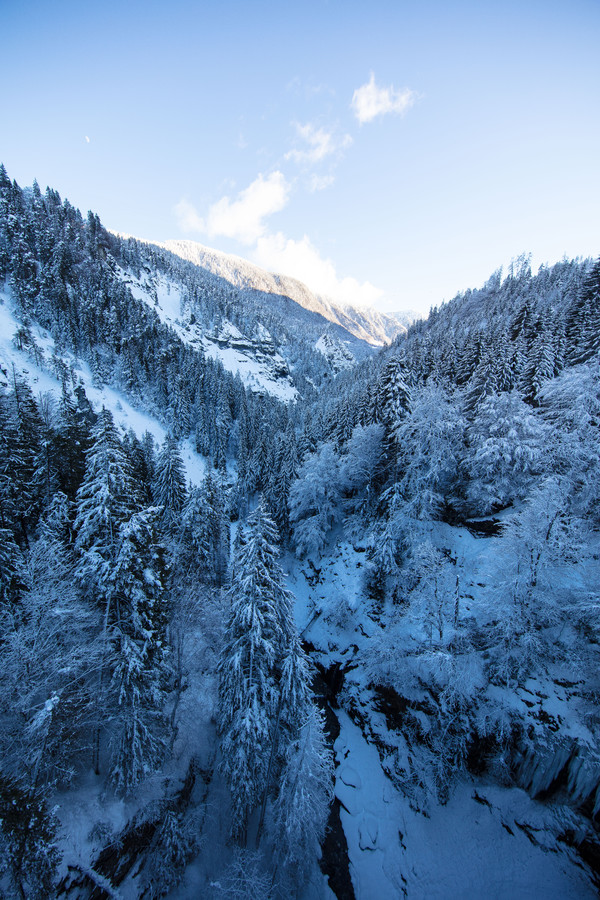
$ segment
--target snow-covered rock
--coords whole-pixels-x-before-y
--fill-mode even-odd
[[[288,366],[284,358],[277,352],[268,332],[263,328],[258,339],[247,338],[231,323],[225,319],[212,335],[205,335],[202,340],[202,345],[207,356],[220,361],[225,369],[240,376],[243,383],[256,393],[268,393],[284,402],[295,401],[299,395],[293,383]]]

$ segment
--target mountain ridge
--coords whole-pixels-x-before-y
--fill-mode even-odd
[[[308,310],[319,313],[334,324],[340,325],[356,337],[374,346],[383,346],[407,331],[407,323],[416,318],[416,314],[409,311],[396,314],[382,313],[370,307],[357,307],[350,304],[340,304],[329,298],[311,291],[303,282],[290,276],[269,272],[261,267],[238,256],[213,249],[195,241],[174,239],[163,242],[150,242],[179,256],[183,259],[227,280],[238,288],[255,290],[287,296]]]

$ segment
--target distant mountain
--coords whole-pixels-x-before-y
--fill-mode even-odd
[[[389,312],[387,315],[396,320],[407,329],[418,320],[423,320],[427,318],[427,316],[414,310],[411,309],[407,310]]]
[[[156,244],[187,260],[226,280],[238,288],[256,290],[286,296],[310,311],[320,314],[334,324],[340,325],[354,336],[375,346],[389,343],[407,330],[407,326],[418,317],[415,313],[385,314],[368,307],[357,307],[347,304],[339,304],[331,299],[312,293],[304,283],[288,276],[271,273],[239,257],[208,248],[198,242],[183,240],[171,240]]]
[[[117,277],[135,298],[145,303],[187,345],[220,363],[229,372],[239,375],[245,386],[258,393],[266,392],[284,402],[308,396],[341,370],[339,362],[343,356],[347,367],[374,355],[376,346],[329,319],[321,312],[291,298],[276,279],[259,269],[248,272],[242,260],[208,251],[201,257],[208,265],[189,261],[166,247],[118,236],[114,239],[119,242]],[[325,352],[319,342],[324,336],[337,349],[335,353]],[[307,290],[297,282],[296,296]]]

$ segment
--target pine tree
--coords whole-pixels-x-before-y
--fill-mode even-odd
[[[120,611],[119,598],[114,596],[113,583],[113,571],[118,554],[121,527],[130,517],[134,509],[137,495],[136,486],[131,476],[128,460],[124,452],[110,412],[103,408],[92,434],[93,443],[86,456],[85,477],[77,493],[76,542],[79,558],[76,571],[84,592],[92,596],[101,607],[101,638],[103,661],[99,668],[98,688],[96,697],[98,713],[93,745],[93,763],[95,771],[99,774],[101,718],[107,699],[105,695],[114,646],[112,639],[114,628],[120,625]]]
[[[164,527],[168,530],[172,529],[178,521],[186,499],[186,484],[184,466],[176,439],[172,435],[167,435],[157,459],[154,477],[153,492],[155,503],[163,508],[162,519]]]
[[[520,381],[519,386],[525,402],[535,407],[539,405],[539,394],[543,383],[555,375],[556,367],[552,336],[548,331],[544,330],[538,334],[530,349]]]
[[[261,502],[248,520],[248,532],[243,543],[239,543],[239,559],[234,560],[231,585],[226,595],[231,609],[219,665],[219,727],[223,759],[222,768],[231,792],[233,808],[233,831],[240,837],[245,838],[249,815],[269,789],[270,776],[277,753],[275,743],[279,738],[279,723],[286,719],[292,728],[294,710],[300,707],[306,694],[306,670],[302,655],[296,641],[291,609],[291,596],[283,585],[283,573],[279,565],[276,528]]]
[[[118,552],[110,578],[114,604],[118,608],[117,623],[114,637],[116,661],[112,676],[111,693],[114,697],[117,723],[112,739],[112,778],[120,789],[127,790],[157,769],[164,755],[166,728],[165,706],[169,663],[169,650],[167,642],[168,607],[166,590],[167,572],[164,546],[159,542],[157,530],[158,508],[148,508],[132,516],[130,520],[121,526]]]
[[[7,396],[4,391],[0,391],[0,528],[9,529],[14,538],[17,533],[20,508],[19,489],[19,474],[25,463],[19,443],[17,430]]]
[[[298,465],[297,450],[294,430],[290,427],[283,433],[276,436],[275,443],[275,450],[271,474],[265,491],[265,495],[275,522],[281,535],[287,535],[289,531],[289,521],[288,502],[290,487],[298,472]]]
[[[20,549],[15,540],[12,530],[0,527],[0,609],[4,606],[10,606],[19,600],[23,585],[24,560]]]
[[[566,353],[568,362],[573,365],[590,360],[600,349],[600,259],[593,266],[579,292],[567,310],[565,320],[566,340],[567,346]]]
[[[438,516],[450,498],[458,489],[457,455],[461,449],[465,422],[440,386],[429,383],[414,396],[411,415],[402,421],[396,431],[396,441],[401,450],[399,457],[400,475],[399,486],[406,505],[405,513],[408,517],[422,520]]]
[[[465,430],[466,444],[463,456],[463,470],[466,475],[466,496],[470,515],[487,515],[506,507],[515,500],[525,498],[535,476],[542,470],[543,452],[548,437],[541,420],[524,402],[516,392],[490,395],[480,404],[474,417]]]
[[[58,778],[65,782],[70,778],[73,756],[84,744],[94,705],[93,693],[98,656],[98,647],[94,635],[97,630],[97,615],[80,597],[73,578],[73,561],[68,547],[61,540],[61,504],[57,501],[50,513],[50,521],[41,524],[39,537],[33,543],[22,568],[22,586],[18,605],[0,612],[3,641],[3,665],[0,674],[0,689],[3,727],[0,733],[0,753],[5,771],[23,779],[35,789]]]
[[[79,569],[81,577],[95,574],[101,578],[108,563],[115,562],[119,529],[122,523],[128,519],[135,506],[137,495],[136,485],[132,478],[129,462],[124,452],[110,411],[103,408],[91,436],[93,443],[86,456],[86,467],[84,479],[77,493],[77,514],[75,524],[77,535],[77,547],[81,554]]]
[[[359,492],[370,486],[377,477],[383,452],[384,426],[375,424],[368,426],[356,426],[347,445],[347,451],[341,462],[341,476],[345,489],[354,492]]]
[[[209,569],[214,583],[218,586],[222,585],[226,574],[229,558],[230,526],[227,508],[227,498],[225,486],[222,477],[219,473],[209,471],[201,486],[208,515],[207,528],[207,535],[209,559]]]
[[[331,443],[324,443],[317,452],[308,456],[298,473],[298,477],[291,485],[289,499],[290,515],[297,555],[301,556],[313,552],[320,553],[326,544],[328,533],[341,516],[340,503],[341,498],[338,460]]]
[[[190,580],[215,581],[215,558],[211,519],[212,511],[209,505],[206,491],[201,487],[191,489],[181,513],[181,521],[173,548],[173,557],[172,568]]]
[[[333,759],[325,738],[323,716],[312,703],[306,709],[303,724],[288,746],[278,794],[274,805],[271,829],[278,860],[286,869],[291,888],[305,883],[312,867],[320,854],[320,845],[324,837],[331,801],[333,797]]]
[[[59,489],[67,495],[73,501],[84,479],[86,454],[91,446],[90,426],[82,409],[71,395],[65,389],[59,403],[58,414],[57,431],[55,439]]]
[[[473,374],[465,389],[465,397],[463,405],[463,412],[468,417],[473,416],[484,399],[496,390],[497,383],[496,378],[496,355],[492,346],[488,345],[483,351],[481,357]]]
[[[214,444],[212,449],[213,453],[213,464],[216,469],[223,472],[226,470],[229,441],[233,420],[230,402],[228,394],[227,385],[222,382],[218,382],[214,415]]]
[[[276,706],[275,666],[278,653],[279,634],[276,607],[280,586],[273,578],[272,568],[275,562],[276,550],[262,530],[266,524],[264,510],[260,506],[249,522],[249,535],[241,550],[241,557],[234,569],[234,579],[228,593],[231,611],[219,667],[220,677],[219,702],[219,728],[222,738],[223,770],[232,794],[234,830],[244,835],[249,814],[258,802],[265,784],[270,746],[270,722]]]
[[[7,485],[5,479],[8,478],[11,484],[7,494],[13,499],[7,505],[12,508],[12,525],[15,530],[15,535],[27,546],[30,532],[40,513],[43,490],[42,443],[42,422],[30,387],[13,367],[11,378],[11,389],[6,398],[4,409],[0,414],[5,420],[5,436],[0,447],[0,478],[5,489]]]
[[[380,411],[381,421],[389,431],[393,431],[401,419],[405,417],[410,409],[411,395],[407,384],[405,370],[401,360],[393,355],[383,370],[378,386],[378,404]]]

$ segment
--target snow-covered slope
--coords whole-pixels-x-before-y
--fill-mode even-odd
[[[339,304],[327,298],[314,294],[302,282],[284,275],[270,273],[239,257],[208,248],[197,242],[182,240],[170,240],[157,245],[225,279],[240,288],[287,296],[306,309],[320,314],[333,323],[340,325],[356,337],[378,347],[389,342],[406,331],[405,325],[394,315],[383,314],[371,308]]]
[[[46,331],[36,326],[31,329],[36,345],[36,356],[17,349],[13,337],[21,325],[13,313],[9,294],[0,291],[0,386],[10,386],[13,371],[28,382],[36,398],[42,395],[49,395],[58,401],[62,394],[62,382],[60,376],[64,371],[69,372],[72,387],[82,387],[95,413],[99,412],[103,407],[111,411],[116,425],[124,435],[131,429],[139,439],[148,431],[158,445],[162,444],[166,436],[166,428],[145,410],[136,406],[120,391],[107,385],[97,384],[88,365],[64,350],[57,350],[55,343]],[[180,447],[188,481],[198,485],[204,477],[206,470],[205,460],[196,452],[192,440],[187,438]]]
[[[251,338],[245,336],[231,323],[225,320],[213,332],[205,335],[202,342],[206,355],[220,360],[226,370],[238,374],[246,386],[258,393],[265,391],[285,402],[297,399],[299,394],[292,382],[286,361],[277,351],[270,334],[264,327],[257,329],[257,333]]]
[[[492,896],[501,900],[541,896],[554,900],[564,897],[596,897],[592,876],[565,836],[572,832],[582,838],[592,831],[589,821],[569,802],[566,790],[548,804],[535,799],[539,791],[522,772],[519,783],[493,773],[457,769],[446,797],[438,797],[435,785],[435,758],[428,747],[436,689],[427,680],[427,666],[437,655],[432,647],[413,657],[423,681],[403,684],[398,709],[373,684],[380,643],[387,631],[395,629],[391,644],[394,659],[410,655],[415,637],[415,619],[405,612],[395,624],[365,601],[363,587],[366,557],[365,548],[336,533],[327,552],[315,561],[286,558],[289,582],[296,599],[296,617],[312,656],[329,687],[324,697],[340,727],[333,745],[336,760],[335,787],[341,826],[347,845],[348,874],[356,900],[385,900]],[[501,549],[501,538],[478,539],[463,528],[438,523],[431,526],[430,538],[450,549],[467,595],[460,616],[465,628],[472,623],[484,623],[493,612],[486,600],[485,574]],[[532,732],[552,715],[563,722],[563,736],[577,728],[575,710],[559,675],[556,680],[530,680],[517,695],[506,687],[489,685],[486,692],[473,688],[474,696],[492,696],[499,709],[510,710]],[[469,673],[475,684],[480,676],[474,652]],[[548,786],[557,771],[556,764],[540,787]]]
[[[334,371],[337,372],[353,367],[355,361],[352,355],[349,351],[342,343],[326,333],[317,342],[315,347],[323,356],[329,360]]]
[[[156,273],[141,273],[139,277],[120,270],[119,275],[134,297],[146,303],[156,311],[162,321],[174,330],[181,340],[198,350],[203,350],[206,355],[221,362],[224,368],[234,374],[238,374],[244,384],[256,393],[268,393],[285,403],[298,399],[299,394],[292,381],[287,363],[277,350],[269,333],[264,327],[259,326],[251,337],[242,334],[237,327],[225,319],[208,332],[194,320],[189,307],[186,312],[181,285],[164,275]]]

